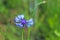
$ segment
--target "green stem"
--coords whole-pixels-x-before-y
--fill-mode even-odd
[[[34,15],[35,27],[36,27],[38,16],[38,6],[35,5],[38,3],[38,0],[35,0],[34,3],[35,3],[34,8]]]
[[[30,40],[30,28],[28,31],[28,36],[27,40]]]
[[[22,31],[22,32],[22,40],[25,40],[23,39],[24,37],[23,38],[24,31]]]

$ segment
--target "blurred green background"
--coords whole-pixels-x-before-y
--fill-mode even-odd
[[[60,40],[60,0],[4,0],[0,0],[0,40]],[[15,16],[19,15],[20,14],[24,14],[24,15],[27,20],[31,18],[31,16],[34,20],[34,25],[27,29],[27,31],[26,33],[26,30],[23,29],[19,27],[16,27],[14,24],[14,20]],[[45,1],[45,3],[43,2]]]

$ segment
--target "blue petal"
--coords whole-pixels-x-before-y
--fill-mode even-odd
[[[18,26],[20,27],[23,28],[23,25],[20,23],[15,23],[17,27]]]
[[[20,19],[23,19],[24,17],[24,15],[22,14],[20,15],[18,15],[19,20]]]
[[[26,26],[29,27],[33,25],[34,23],[32,17],[31,19],[27,21]]]
[[[22,18],[23,20],[24,16],[25,15],[19,15],[15,17],[15,22],[20,22]]]
[[[17,16],[15,19],[15,22],[20,22],[20,20]]]

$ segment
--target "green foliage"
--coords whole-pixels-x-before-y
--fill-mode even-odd
[[[7,0],[7,7],[12,8],[20,8],[22,4],[22,1],[21,3],[22,0]]]
[[[29,40],[60,40],[60,0],[46,0],[46,3],[40,4],[43,0],[29,0],[33,3],[32,4],[30,4],[34,6],[30,7],[29,2],[28,0],[0,0],[0,23],[3,23],[1,24],[0,25],[0,33],[3,35],[5,40],[26,40],[24,39]],[[28,28],[28,30],[26,31],[28,31],[27,35],[24,36],[25,31],[24,33],[25,30],[21,29],[23,28],[17,27],[15,26],[13,22],[14,21],[14,17],[17,15],[21,14],[21,13],[25,15],[25,17],[27,20],[31,18],[31,16],[34,20],[34,25],[32,27]],[[9,18],[12,23],[10,25]],[[2,26],[5,30],[4,32],[2,28],[1,28]],[[2,25],[4,22],[5,24],[6,25]],[[27,37],[27,38],[24,37],[28,36]]]
[[[7,23],[8,20],[7,20],[9,17],[10,16],[9,11],[3,4],[3,0],[2,3],[0,5],[0,22]]]

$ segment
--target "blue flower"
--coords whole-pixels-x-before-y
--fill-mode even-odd
[[[27,28],[28,27],[29,27],[33,25],[34,23],[32,18],[31,18],[28,20],[25,19],[23,14],[16,16],[15,19],[15,25],[20,27],[23,28],[24,26],[25,24]]]

